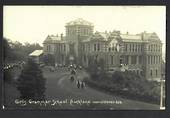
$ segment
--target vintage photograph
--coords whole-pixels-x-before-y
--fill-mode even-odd
[[[166,60],[166,6],[56,6],[58,5],[50,6],[11,6],[5,5],[3,8],[3,93],[3,109],[36,109],[65,110],[166,110],[165,92],[166,76],[165,70]]]

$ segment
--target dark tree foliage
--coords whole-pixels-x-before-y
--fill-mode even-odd
[[[92,79],[94,79],[98,78],[98,68],[97,61],[91,57],[89,57],[89,65],[87,69]]]
[[[11,82],[12,78],[11,74],[11,70],[9,68],[8,70],[4,70],[4,82]]]
[[[106,72],[104,68],[104,60],[101,58],[98,60],[93,57],[89,57],[89,65],[87,70],[89,73],[92,79],[98,79],[105,78],[106,74]]]
[[[9,47],[8,39],[4,38],[3,39],[3,53],[4,57],[3,55],[4,59],[3,57],[4,60],[8,60],[12,59],[12,51],[10,45]]]
[[[3,44],[4,48],[2,49],[4,49],[3,54],[4,52],[4,60],[8,62],[19,61],[23,60],[27,60],[28,55],[34,51],[34,50],[38,50],[43,48],[37,43],[32,44],[28,43],[23,44],[17,41],[14,42],[8,39],[4,38],[3,39]]]
[[[43,77],[42,72],[37,64],[35,63],[34,63],[30,58],[22,71],[20,76],[18,80],[17,87],[17,88],[20,92],[21,93],[21,97],[22,99],[26,99],[43,100],[45,98],[44,94],[46,87],[45,89],[45,85],[46,79]]]

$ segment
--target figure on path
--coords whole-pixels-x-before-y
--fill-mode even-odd
[[[77,88],[80,88],[80,81],[78,79],[77,84]]]

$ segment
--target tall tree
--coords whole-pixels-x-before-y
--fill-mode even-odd
[[[21,94],[21,98],[26,99],[43,100],[45,97],[44,93],[46,88],[45,89],[45,85],[46,79],[43,77],[42,72],[39,67],[35,62],[30,59],[29,59],[22,72],[21,73],[20,78],[19,76],[17,88],[20,92]]]

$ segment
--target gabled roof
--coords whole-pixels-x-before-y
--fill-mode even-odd
[[[92,36],[83,41],[84,42],[97,41],[109,41],[116,40],[116,38],[115,37],[111,37],[109,33],[105,32],[98,32],[96,31]]]
[[[92,35],[91,40],[96,40],[107,41],[108,39],[108,34],[104,32],[96,32]]]
[[[45,43],[60,43],[64,42],[65,38],[65,37],[60,38],[62,37],[57,35],[56,36],[54,35],[48,35],[44,42]]]
[[[141,35],[143,36],[143,40],[153,41],[154,40],[160,41],[160,40],[156,33],[149,33],[143,32]]]
[[[93,26],[93,24],[92,23],[81,18],[78,18],[78,19],[71,21],[67,23],[66,22],[66,26],[79,25]]]
[[[43,50],[37,50],[33,51],[33,52],[28,55],[30,56],[41,56],[39,55],[43,54]]]

